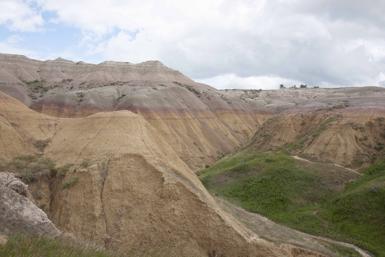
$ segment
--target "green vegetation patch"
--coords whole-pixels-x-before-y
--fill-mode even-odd
[[[350,242],[368,250],[379,257],[385,256],[385,160],[374,164],[365,171],[364,175],[353,182],[349,183],[343,188],[338,190],[330,184],[330,178],[327,174],[328,170],[324,170],[324,175],[316,165],[304,164],[283,153],[257,153],[249,151],[243,151],[234,155],[226,157],[211,167],[202,171],[200,177],[205,186],[212,192],[225,198],[239,205],[249,211],[259,213],[275,221],[306,232],[336,239],[342,241]]]
[[[35,181],[37,177],[44,175],[53,175],[55,172],[55,164],[52,160],[39,156],[25,155],[27,156],[20,156],[16,157],[10,161],[6,162],[0,163],[0,171],[12,172],[20,176],[22,180],[26,183],[30,183]]]
[[[2,247],[0,245],[0,256],[15,257],[59,257],[112,257],[113,255],[101,250],[96,250],[91,248],[87,248],[81,247],[72,243],[51,239],[40,237],[36,237],[20,236],[11,236],[6,245]]]
[[[49,90],[45,85],[45,81],[43,80],[34,80],[32,81],[25,81],[23,82],[27,85],[31,92],[31,94],[30,96],[35,99],[36,99],[37,96],[41,97]]]
[[[265,215],[277,217],[285,212],[300,208],[307,205],[324,201],[331,194],[331,190],[318,173],[310,171],[306,171],[300,167],[296,161],[286,154],[269,152],[265,153],[254,153],[247,151],[243,151],[233,156],[225,158],[213,166],[203,171],[200,176],[204,184],[212,191],[227,198],[236,202],[246,209],[253,212],[257,212]]]
[[[64,181],[62,185],[63,189],[68,189],[74,186],[78,183],[79,179],[78,177],[74,176],[72,177],[71,177]]]
[[[54,177],[58,175],[64,176],[71,166],[67,165],[61,167],[57,167],[55,163],[51,160],[40,155],[26,155],[16,157],[10,161],[7,162],[5,161],[0,162],[0,172],[10,172],[14,173],[20,177],[26,184],[34,182],[41,176],[47,176]]]

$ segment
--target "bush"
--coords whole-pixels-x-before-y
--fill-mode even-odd
[[[33,144],[35,148],[41,152],[43,152],[48,145],[50,141],[51,140],[47,139],[45,140],[36,140]]]
[[[89,167],[90,163],[91,162],[87,159],[83,160],[80,164],[81,169],[82,168],[86,168]]]
[[[9,162],[3,161],[0,164],[0,171],[6,172],[10,172],[14,173],[21,178],[24,182],[28,184],[34,182],[38,178],[42,176],[54,177],[58,174],[63,175],[68,171],[71,165],[67,165],[60,167],[56,167],[56,164],[50,159],[41,156],[27,155],[25,156],[20,156],[16,157]]]
[[[67,180],[63,182],[62,188],[64,189],[68,189],[74,186],[78,183],[79,179],[79,178],[75,176],[76,177],[71,177],[67,179]]]

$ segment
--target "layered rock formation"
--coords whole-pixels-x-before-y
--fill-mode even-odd
[[[289,240],[267,240],[246,228],[226,212],[221,209],[200,182],[193,172],[245,144],[255,135],[250,144],[259,149],[280,148],[349,166],[361,166],[353,162],[359,159],[364,163],[383,153],[383,119],[385,107],[385,91],[377,88],[353,89],[321,89],[266,91],[251,90],[245,91],[235,90],[219,91],[205,85],[199,84],[157,62],[148,62],[137,64],[105,62],[97,65],[82,63],[75,63],[61,59],[43,62],[12,55],[0,55],[0,91],[7,93],[0,93],[0,154],[5,161],[21,155],[41,155],[53,160],[59,165],[71,165],[71,169],[60,177],[41,179],[29,187],[43,195],[41,204],[58,227],[82,239],[91,240],[113,249],[140,254],[160,253],[169,256],[214,256],[223,254],[230,256],[335,256],[331,251],[321,246],[304,248],[292,245]]]
[[[72,168],[52,181],[48,191],[51,206],[46,208],[52,221],[63,231],[72,233],[80,239],[91,240],[112,249],[135,254],[163,254],[169,256],[207,256],[214,253],[229,256],[299,256],[300,254],[308,256],[323,256],[315,249],[309,250],[286,243],[266,240],[249,230],[220,208],[188,166],[181,159],[176,152],[151,124],[140,115],[127,111],[107,112],[99,113],[83,118],[53,118],[30,110],[14,99],[0,93],[0,114],[5,122],[1,124],[1,129],[7,128],[10,135],[15,135],[9,146],[2,145],[2,152],[6,146],[16,150],[8,158],[18,155],[17,149],[24,149],[27,154],[41,153],[32,143],[42,139],[50,141],[43,151],[44,155],[56,161],[58,165],[71,164]],[[45,187],[34,185],[35,191]],[[42,180],[37,182],[43,185],[46,181]]]
[[[172,145],[180,157],[194,170],[201,168],[207,163],[213,162],[219,156],[229,152],[243,144],[253,135],[256,126],[263,118],[263,112],[256,112],[248,102],[232,101],[216,90],[206,85],[196,83],[180,73],[165,66],[159,62],[154,61],[137,64],[106,62],[97,65],[82,63],[75,63],[61,59],[43,62],[29,59],[23,56],[7,55],[0,55],[0,90],[16,98],[37,111],[59,117],[81,117],[102,111],[127,110],[141,115]]]
[[[342,109],[320,109],[316,111],[288,112],[282,113],[266,121],[257,132],[254,137],[251,144],[257,150],[271,150],[284,149],[290,152],[294,155],[301,155],[307,158],[320,161],[330,162],[349,167],[359,169],[364,167],[385,156],[385,110],[366,108],[368,109],[344,108]]]
[[[31,108],[54,117],[82,117],[99,112],[119,110],[128,110],[142,116],[171,145],[181,159],[195,172],[225,154],[231,152],[247,143],[265,120],[276,115],[280,115],[273,129],[267,122],[258,135],[268,130],[272,137],[285,137],[285,144],[295,144],[295,140],[303,136],[306,128],[316,124],[300,125],[313,122],[312,112],[316,112],[318,117],[339,116],[339,121],[330,133],[323,133],[323,139],[316,141],[301,152],[324,161],[332,161],[346,166],[359,167],[370,159],[368,155],[381,156],[382,138],[377,132],[383,128],[375,119],[385,117],[385,90],[380,88],[300,89],[290,89],[270,91],[246,90],[234,90],[218,91],[206,85],[196,83],[179,72],[171,69],[156,61],[145,62],[138,64],[111,62],[105,62],[97,65],[80,62],[76,63],[59,58],[51,61],[38,61],[15,55],[0,55],[0,90],[18,99]],[[349,135],[336,136],[337,130],[342,131],[352,122],[374,135],[357,135],[350,130]],[[373,122],[375,127],[366,128],[366,122]],[[299,122],[298,127],[293,130],[294,122]],[[356,136],[363,138],[358,142]],[[371,143],[364,142],[367,137]],[[257,143],[257,147],[266,147]],[[329,143],[329,137],[333,137]],[[379,145],[373,142],[378,141]],[[343,147],[349,145],[353,147]]]

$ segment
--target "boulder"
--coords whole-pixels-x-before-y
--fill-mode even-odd
[[[45,213],[34,204],[32,200],[28,198],[30,194],[28,190],[28,186],[18,179],[14,174],[5,172],[0,172],[0,234],[9,235],[15,233],[24,233],[34,235],[53,237],[58,237],[61,233],[49,219]]]

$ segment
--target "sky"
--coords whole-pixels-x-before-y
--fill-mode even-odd
[[[385,86],[385,0],[193,0],[17,0],[0,0],[0,52],[5,53],[22,54],[32,58],[44,60],[60,57],[76,61],[98,63],[105,60],[124,61],[136,63],[148,60],[158,60],[196,80],[220,88],[246,88],[267,89],[278,88],[280,84],[291,85],[300,83],[324,87],[347,86]]]

